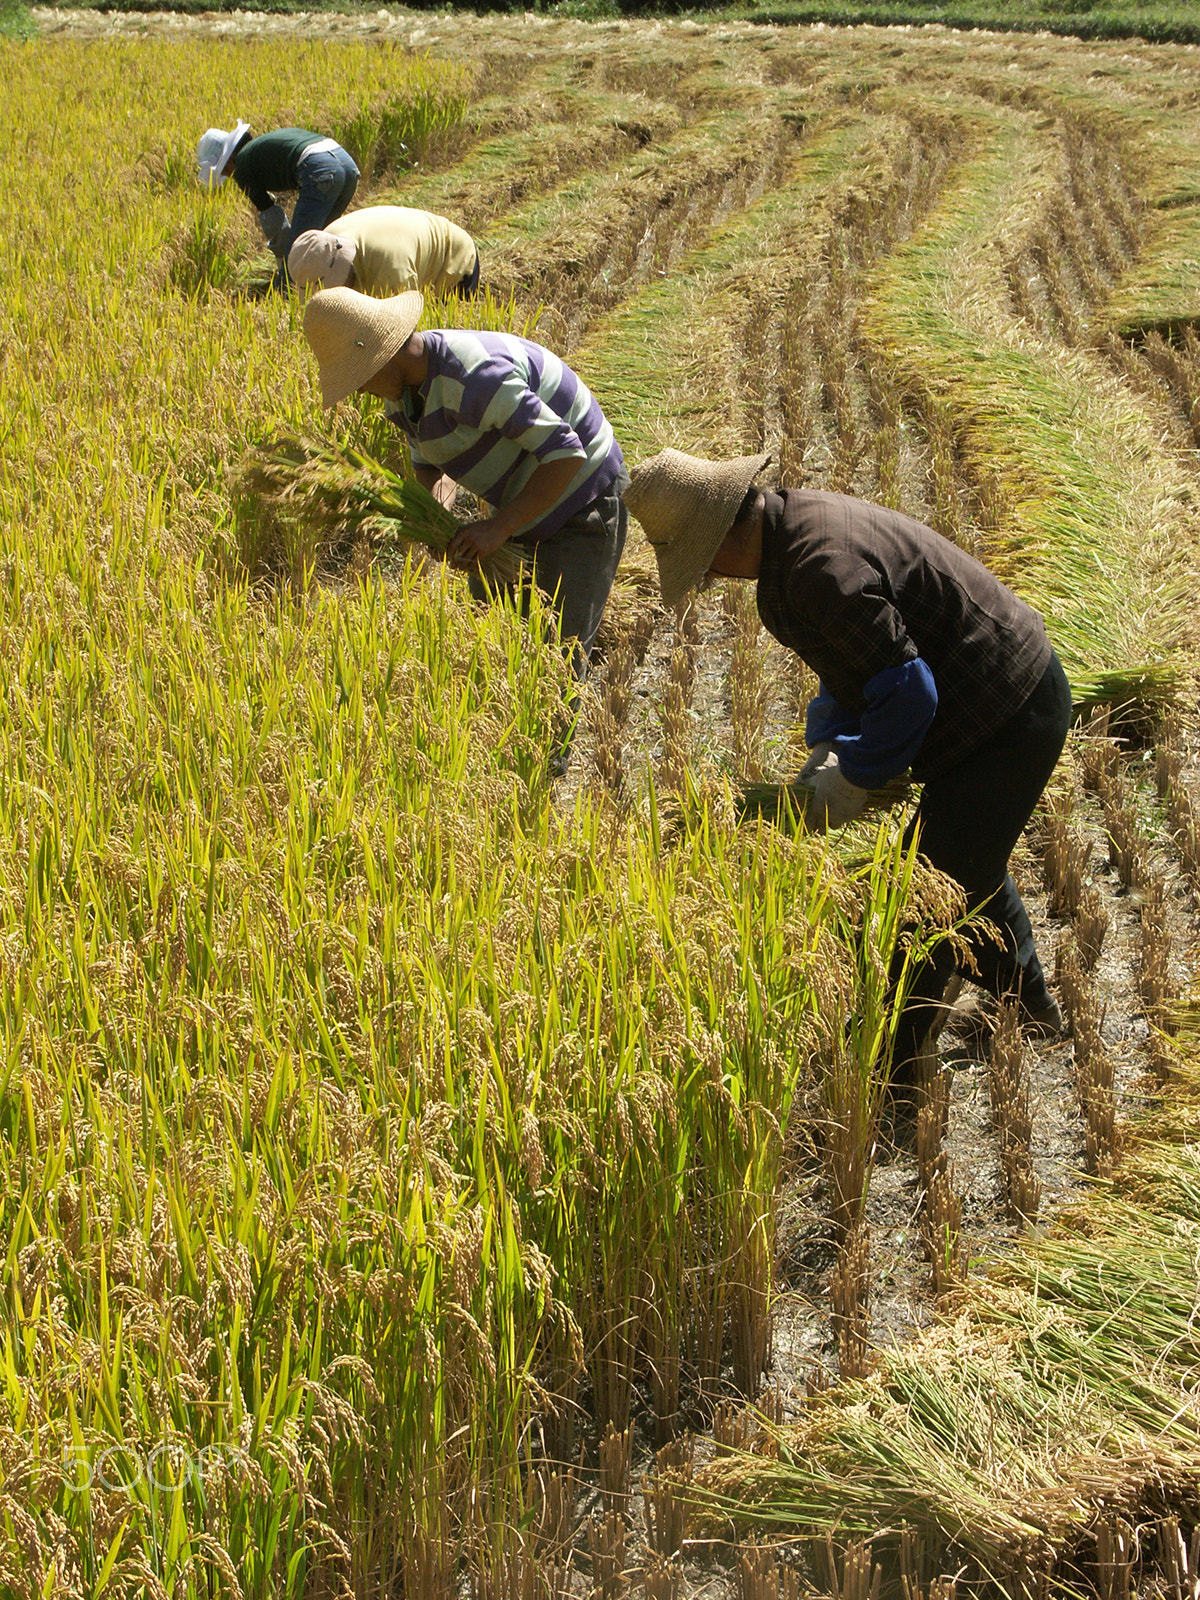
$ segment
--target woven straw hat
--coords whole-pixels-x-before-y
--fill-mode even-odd
[[[288,254],[287,263],[288,274],[297,286],[317,286],[323,288],[346,286],[351,275],[356,254],[356,247],[354,241],[323,230],[307,230],[296,237]]]
[[[396,354],[415,330],[423,309],[423,295],[414,289],[382,300],[371,298],[345,286],[321,290],[309,300],[304,313],[304,332],[318,360],[323,407],[329,408],[357,390]]]
[[[663,601],[673,607],[705,575],[734,520],[748,489],[771,458],[769,453],[714,462],[669,448],[635,467],[623,498],[630,512],[639,520],[655,552]]]

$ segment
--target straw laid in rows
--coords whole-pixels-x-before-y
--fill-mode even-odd
[[[312,436],[284,436],[260,448],[245,470],[244,481],[247,490],[274,506],[286,507],[289,516],[324,527],[334,522],[343,532],[422,545],[442,556],[462,523],[417,480],[398,474],[361,451],[339,447]],[[514,583],[520,572],[522,561],[514,548],[504,545],[480,562],[481,570],[490,581],[503,585]]]

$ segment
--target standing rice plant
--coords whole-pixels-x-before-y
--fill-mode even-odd
[[[181,234],[168,270],[171,283],[183,294],[192,297],[205,297],[212,292],[225,290],[234,278],[238,257],[237,247],[232,237],[228,209],[213,196],[208,196],[196,209],[192,218]]]
[[[861,873],[861,921],[855,929],[856,967],[852,994],[842,994],[833,1001],[851,1009],[831,1034],[822,1080],[825,1158],[830,1180],[831,1214],[836,1239],[845,1241],[861,1222],[890,1064],[890,1050],[912,972],[931,946],[929,932],[908,919],[917,858],[915,844],[905,849],[900,835],[881,826],[876,832],[872,857]],[[897,978],[892,982],[894,958],[903,951]]]
[[[1033,1166],[1031,1150],[1032,1126],[1029,1077],[1024,1057],[1017,1010],[1012,1004],[1003,1004],[1000,1009],[989,1055],[988,1073],[993,1119],[996,1128],[1009,1220],[1020,1226],[1036,1222],[1041,1195],[1041,1185]]]
[[[724,606],[734,626],[734,638],[729,670],[729,692],[733,735],[735,772],[744,782],[762,778],[764,759],[763,748],[767,716],[769,688],[765,666],[765,647],[754,597],[747,585],[726,585]]]
[[[683,787],[692,754],[693,736],[691,719],[689,715],[694,690],[696,663],[700,639],[699,624],[694,606],[689,606],[676,616],[675,637],[659,714],[663,736],[663,750],[656,777],[659,789],[665,793],[678,791]]]
[[[844,215],[851,262],[867,259],[872,219],[903,237],[943,163],[922,122],[923,161],[878,160],[855,90],[826,126],[820,87],[803,142],[777,114],[797,86],[753,70],[763,97],[751,119],[730,95],[701,122],[683,59],[712,48],[671,34],[619,105],[546,38],[499,83],[505,129],[562,112],[551,158],[543,140],[482,200],[438,164],[460,135],[465,72],[399,46],[393,17],[371,41],[51,39],[5,49],[0,145],[18,160],[0,341],[0,651],[5,669],[0,806],[0,1251],[0,1584],[23,1597],[60,1590],[260,1599],[338,1592],[562,1592],[573,1583],[558,1552],[601,1337],[623,1329],[608,1381],[650,1394],[664,1430],[731,1368],[750,1390],[770,1348],[775,1194],[800,1107],[819,1100],[811,1063],[855,994],[863,894],[836,848],[729,825],[728,797],[705,800],[680,754],[685,820],[669,839],[651,802],[622,813],[584,793],[565,816],[547,806],[546,759],[564,684],[558,652],[534,648],[514,606],[474,607],[436,564],[379,563],[320,518],[247,582],[234,480],[254,440],[302,431],[319,402],[293,299],[238,293],[259,263],[252,222],[228,188],[196,232],[195,132],[239,99],[266,126],[311,119],[357,146],[369,175],[418,158],[412,201],[499,219],[526,179],[573,237],[598,180],[565,164],[602,152],[612,196],[638,192],[594,257],[557,249],[530,212],[535,252],[556,258],[573,327],[618,306],[627,272],[641,285],[580,361],[634,455],[668,415],[687,445],[737,424],[736,365],[697,314],[722,318],[749,257],[787,282],[821,251],[814,232]],[[1122,1372],[1110,1440],[1131,1414],[1154,1444],[1158,1486],[1185,1477],[1182,1357],[1169,1398],[1109,1357],[1105,1317],[1175,1358],[1188,1342],[1122,1265],[1125,1297],[1051,1351],[1093,1390]],[[1001,1382],[997,1438],[1027,1520],[988,1522],[989,1479],[929,1462],[940,1506],[966,1505],[998,1572],[1022,1538],[1041,1542],[1039,1455],[1011,1427]],[[1118,559],[1116,590],[1139,620],[1134,650],[1120,612],[1099,607],[1100,667],[1138,665],[1171,635]],[[969,1385],[944,1403],[883,1400],[881,1456],[927,1417],[962,1414],[965,1444],[988,1440]],[[343,412],[347,447],[381,459],[388,425],[353,401]],[[527,328],[536,312],[503,295],[436,314]],[[804,369],[812,441],[821,443],[810,324],[797,323],[788,348]],[[604,1594],[628,1587],[622,1524],[599,1536]],[[823,1499],[863,1516],[864,1487],[843,1456]],[[1090,369],[1070,368],[1070,428],[1089,423]],[[1180,515],[1171,466],[1149,444],[1169,532]],[[1073,1441],[1081,1413],[1041,1397],[1040,1424]],[[1028,534],[1020,471],[1001,455],[1003,499]],[[1084,505],[1086,528],[1125,526],[1102,495]],[[1188,1258],[1168,1235],[1152,1244],[1186,1288]],[[859,401],[856,347],[841,318],[850,409]],[[1067,585],[1092,599],[1093,566],[1084,560]],[[617,126],[579,141],[598,105]],[[484,243],[502,282],[506,244]],[[763,425],[784,406],[763,389]],[[860,176],[879,203],[851,200]]]
[[[625,748],[628,721],[633,702],[632,684],[635,662],[633,643],[628,635],[623,635],[608,652],[602,681],[598,692],[594,693],[589,704],[589,718],[592,734],[592,759],[601,785],[615,802],[619,802],[626,793]]]
[[[330,134],[353,156],[360,169],[362,186],[368,189],[382,178],[422,165],[433,148],[461,123],[467,108],[467,96],[461,72],[441,83],[435,82],[415,93],[388,96],[373,103],[365,103],[328,123]]]
[[[963,1210],[945,1144],[949,1113],[949,1073],[939,1067],[922,1074],[918,1087],[916,1131],[917,1172],[922,1192],[920,1219],[921,1242],[930,1265],[931,1288],[939,1301],[964,1280],[966,1269],[966,1248],[963,1233]]]

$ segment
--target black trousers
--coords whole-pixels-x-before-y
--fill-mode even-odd
[[[1034,1008],[1050,1000],[1045,978],[1035,947],[1029,916],[1008,868],[1009,857],[1050,777],[1065,743],[1071,716],[1071,690],[1058,656],[1053,653],[1044,675],[1028,698],[989,740],[948,771],[926,781],[918,807],[904,834],[908,844],[919,827],[921,854],[965,889],[968,912],[986,919],[991,928],[963,929],[978,970],[963,975],[997,996],[1018,992]],[[893,1047],[893,1077],[902,1082],[931,1025],[957,960],[946,944],[916,970]],[[903,958],[900,952],[893,963],[893,980],[898,980]]]
[[[473,296],[478,292],[480,281],[480,259],[477,252],[474,263],[470,272],[464,275],[456,287],[456,291],[459,297],[465,299]]]

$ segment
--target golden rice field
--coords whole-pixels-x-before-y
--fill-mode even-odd
[[[368,19],[153,19],[36,11],[42,37],[1,46],[0,163],[8,177],[0,300],[0,1251],[0,1597],[529,1599],[707,1597],[1193,1596],[1200,1592],[1198,900],[1196,605],[1200,483],[1200,51],[1008,35],[384,13]],[[751,594],[729,585],[681,616],[664,612],[636,529],[618,578],[571,770],[555,783],[547,766],[564,669],[511,609],[473,607],[459,578],[366,538],[266,526],[242,475],[256,444],[324,425],[297,301],[259,293],[264,265],[249,208],[194,182],[197,135],[241,113],[258,129],[300,122],[337,136],[364,169],[356,203],[399,200],[451,215],[478,236],[489,297],[464,315],[533,332],[586,377],[634,462],[667,444],[706,454],[771,449],[781,477],[900,505],[970,547],[1043,612],[1076,691],[1081,723],[1015,865],[1075,1032],[1072,1043],[1034,1043],[1002,1016],[990,1051],[958,1014],[927,1074],[914,1139],[895,1149],[880,1118],[885,970],[903,916],[937,937],[954,907],[898,845],[901,810],[881,810],[828,844],[737,810],[740,785],[796,772],[810,679],[760,634]],[[399,458],[368,401],[334,419],[335,440]]]

